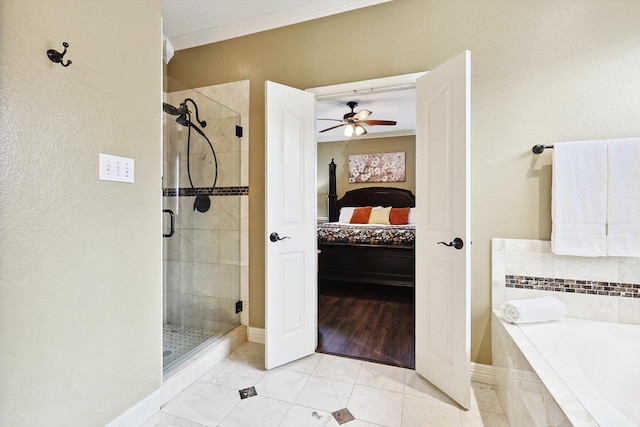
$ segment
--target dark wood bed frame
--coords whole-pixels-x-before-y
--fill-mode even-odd
[[[319,269],[318,276],[319,280],[324,280],[365,283],[413,287],[415,282],[415,247],[394,246],[335,244],[327,244],[319,243]],[[368,187],[347,191],[341,199],[337,199],[336,186],[336,165],[333,160],[329,165],[329,193],[328,197],[329,211],[329,221],[334,223],[338,220],[341,207],[375,206],[410,207],[415,207],[415,197],[410,190],[391,187]]]

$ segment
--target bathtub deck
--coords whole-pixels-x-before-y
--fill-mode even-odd
[[[492,351],[496,389],[500,402],[511,425],[524,426],[562,426],[599,427],[599,425],[577,398],[557,375],[553,369],[538,351],[520,327],[502,321],[495,310],[492,314]]]

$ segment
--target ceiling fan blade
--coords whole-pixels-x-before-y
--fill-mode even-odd
[[[353,118],[355,120],[361,121],[365,119],[371,115],[373,113],[370,111],[366,110],[362,110],[356,114],[355,115]]]
[[[344,120],[338,119],[333,119],[321,118],[317,118],[317,120],[322,120],[333,121],[337,121],[341,122]]]
[[[397,123],[396,121],[386,120],[367,120],[362,122],[363,123],[367,125],[396,125]]]
[[[347,123],[341,123],[341,124],[319,131],[319,133],[325,132],[330,130],[338,128],[343,126]]]

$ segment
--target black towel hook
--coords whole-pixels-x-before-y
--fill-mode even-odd
[[[66,64],[63,62],[63,58],[66,53],[67,53],[67,49],[70,45],[66,42],[63,42],[64,51],[61,53],[53,49],[51,49],[47,51],[47,55],[51,61],[55,63],[59,63],[64,67],[65,67],[69,66],[72,62],[71,60],[67,60]]]

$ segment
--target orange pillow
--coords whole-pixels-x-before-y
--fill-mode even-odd
[[[367,207],[360,207],[355,209],[350,220],[350,223],[355,224],[368,224],[369,218],[372,209],[371,205]]]
[[[390,224],[397,225],[403,225],[408,224],[408,219],[410,210],[409,206],[405,208],[392,208],[390,212],[389,219]]]

